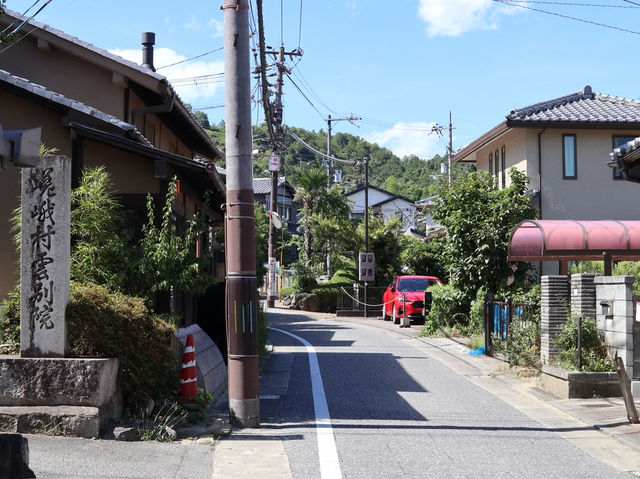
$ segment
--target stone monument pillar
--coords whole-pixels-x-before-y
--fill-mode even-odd
[[[548,275],[542,277],[541,282],[541,359],[543,364],[549,364],[550,359],[557,357],[561,349],[555,343],[556,338],[562,329],[568,318],[569,312],[569,288],[568,277],[565,275]]]
[[[71,160],[64,156],[40,157],[40,166],[22,169],[22,190],[21,291],[21,357],[64,357],[66,352],[65,310],[70,298],[70,236]]]

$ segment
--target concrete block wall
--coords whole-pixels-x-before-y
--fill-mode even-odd
[[[630,378],[634,378],[634,333],[633,335],[635,321],[633,297],[633,290],[634,276],[600,276],[595,278],[596,292],[596,318],[598,329],[604,333],[606,343],[609,356],[613,358],[617,355],[623,359],[626,371]],[[606,309],[601,302],[609,302],[608,315]]]
[[[560,348],[555,344],[555,340],[562,329],[568,318],[570,307],[569,284],[567,275],[546,275],[541,278],[541,359],[543,364],[549,364],[550,360],[558,356],[560,352]]]
[[[596,318],[596,293],[595,278],[600,275],[588,273],[571,274],[571,315],[575,317],[580,316],[584,318]]]

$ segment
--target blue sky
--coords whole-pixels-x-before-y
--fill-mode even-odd
[[[579,91],[589,83],[597,93],[639,99],[638,64],[633,58],[640,41],[640,1],[608,0],[560,1],[554,2],[511,0],[399,0],[393,2],[378,0],[264,0],[267,45],[278,48],[283,41],[287,51],[299,47],[305,53],[292,70],[292,79],[311,102],[304,98],[288,78],[284,85],[285,124],[315,130],[326,129],[327,114],[339,119],[353,114],[363,119],[353,125],[345,121],[333,122],[334,132],[350,132],[386,147],[401,157],[412,153],[424,158],[445,152],[446,140],[428,132],[434,124],[446,125],[452,110],[454,127],[454,149],[462,147],[502,121],[510,110]],[[223,47],[223,0],[211,1],[53,0],[35,19],[140,63],[140,34],[144,31],[156,32],[156,67],[162,66]],[[198,108],[224,105],[224,86],[220,75],[195,85],[192,77],[223,72],[224,51],[220,50],[174,67],[158,70],[174,83],[183,100]],[[7,8],[23,13],[35,0],[7,0]],[[219,107],[204,110],[215,123],[224,118],[224,109]],[[564,18],[559,14],[632,31],[628,32]],[[262,109],[255,110],[254,120],[263,121]],[[578,3],[609,7],[582,6]]]

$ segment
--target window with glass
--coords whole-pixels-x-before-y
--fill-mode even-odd
[[[563,135],[563,179],[577,179],[577,149],[576,134]]]
[[[489,155],[489,167],[488,169],[490,174],[492,175],[493,173],[493,155],[491,152]]]
[[[621,136],[613,136],[613,147],[614,149],[619,147],[636,138],[635,137]],[[622,175],[618,168],[614,166],[613,171],[613,179],[622,179]]]
[[[496,179],[499,179],[499,151],[497,148],[495,151],[494,157],[495,161],[494,165],[495,169],[494,172],[494,177],[495,175]]]
[[[506,151],[505,146],[502,146],[501,151],[501,167],[502,183],[502,187],[505,188],[506,186]]]

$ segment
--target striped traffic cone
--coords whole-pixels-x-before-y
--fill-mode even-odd
[[[186,344],[184,351],[180,377],[180,390],[178,396],[178,400],[183,403],[193,403],[198,395],[197,371],[196,364],[194,338],[192,334],[187,336]]]

